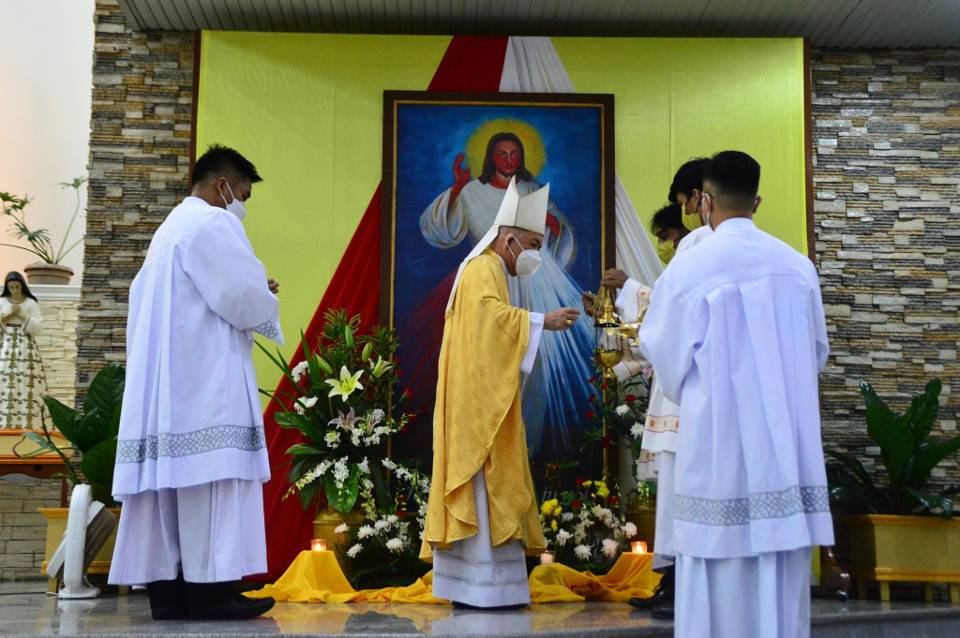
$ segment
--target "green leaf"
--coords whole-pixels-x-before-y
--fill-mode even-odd
[[[337,511],[342,513],[346,513],[351,511],[355,505],[359,494],[359,468],[354,464],[350,469],[350,473],[347,479],[345,480],[342,488],[337,487],[332,471],[328,472],[323,478],[324,488],[330,506]]]
[[[310,455],[317,455],[326,456],[328,451],[326,451],[310,445],[298,443],[290,447],[286,450],[286,454],[299,456]]]
[[[825,450],[825,454],[838,461],[848,468],[864,487],[870,489],[874,489],[874,484],[872,478],[859,460],[850,454],[834,450]]]
[[[879,397],[869,383],[862,382],[860,387],[866,404],[866,418],[868,435],[881,449],[881,456],[890,478],[891,485],[897,487],[903,484],[906,464],[914,452],[914,436],[911,430]]]
[[[930,434],[939,412],[939,397],[942,387],[941,379],[933,379],[926,386],[924,392],[913,398],[910,406],[904,415],[904,420],[913,433],[916,446],[924,441]]]
[[[301,415],[295,412],[282,412],[274,415],[274,419],[278,426],[283,428],[299,430],[305,437],[314,442],[322,442],[323,436],[310,417],[305,415]]]
[[[25,453],[20,453],[14,444],[14,453],[18,458],[25,459],[33,458],[45,454],[52,452],[56,452],[56,448],[51,445],[49,441],[38,433],[33,431],[28,431],[23,434],[22,439],[35,443],[38,447],[33,451]]]
[[[62,435],[76,447],[76,441],[78,437],[79,417],[79,411],[64,404],[54,397],[49,395],[44,395],[42,398],[46,406],[55,427]]]
[[[946,519],[952,518],[954,507],[952,499],[946,496],[938,495],[934,495],[917,490],[907,488],[906,490],[919,504],[919,510],[938,514]]]
[[[106,366],[99,371],[90,384],[84,405],[85,414],[82,423],[83,431],[79,433],[82,443],[79,447],[83,452],[104,441],[116,438],[119,428],[119,420],[115,418],[122,403],[125,381],[125,370],[118,364],[114,363]]]
[[[960,450],[960,435],[945,443],[938,443],[934,441],[927,441],[920,445],[916,452],[912,476],[917,478],[917,483],[921,485],[926,484],[933,469],[943,460],[948,456]]]
[[[116,456],[117,440],[113,439],[100,443],[84,453],[80,465],[83,474],[91,486],[94,499],[109,505],[113,503],[112,492],[112,486]]]

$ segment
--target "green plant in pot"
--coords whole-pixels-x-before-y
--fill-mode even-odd
[[[86,483],[90,485],[93,499],[110,506],[116,505],[112,497],[112,487],[125,376],[124,368],[118,364],[109,364],[98,372],[90,384],[84,403],[82,412],[68,406],[51,396],[45,395],[43,399],[55,427],[77,453],[68,455],[54,442],[44,420],[42,433],[29,432],[24,437],[37,444],[38,448],[21,456],[26,458],[54,452],[61,456],[65,467],[65,477],[73,484]]]
[[[960,435],[943,442],[930,437],[939,412],[939,397],[942,387],[940,379],[934,379],[927,384],[924,392],[913,398],[909,407],[903,414],[897,414],[880,398],[869,383],[861,382],[860,389],[865,401],[868,437],[879,447],[887,478],[887,484],[878,484],[855,455],[836,450],[827,450],[826,454],[837,462],[828,464],[828,473],[831,497],[835,505],[864,513],[903,515],[935,513],[949,519],[953,516],[954,505],[952,497],[960,492],[960,484],[933,491],[929,485],[932,472],[939,463],[960,449]]]
[[[950,583],[950,600],[960,604],[960,520],[953,518],[954,507],[953,496],[960,493],[960,485],[936,487],[930,484],[933,470],[944,460],[960,450],[960,436],[941,441],[930,435],[938,417],[941,380],[935,379],[927,384],[924,391],[913,398],[904,413],[897,413],[884,402],[869,383],[863,382],[859,386],[865,402],[867,435],[879,447],[886,481],[876,480],[859,459],[845,451],[826,450],[831,462],[826,465],[831,498],[836,511],[852,514],[839,519],[849,535],[851,575],[859,581],[861,597],[865,595],[867,581],[878,581],[882,600],[890,600],[890,581],[924,582],[926,599],[933,600],[932,583]]]
[[[25,208],[32,200],[26,196],[22,197],[6,192],[0,192],[0,214],[10,219],[12,225],[9,231],[12,238],[26,242],[28,246],[0,242],[0,246],[15,248],[28,252],[41,260],[24,268],[30,284],[48,284],[63,285],[68,284],[74,271],[61,263],[83,240],[82,236],[68,244],[71,233],[81,212],[81,199],[80,190],[87,178],[77,177],[70,181],[61,183],[60,187],[73,189],[75,198],[75,207],[59,245],[55,243],[48,228],[30,228],[27,223]]]

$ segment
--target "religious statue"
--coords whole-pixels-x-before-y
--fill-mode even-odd
[[[40,353],[34,338],[42,329],[42,319],[39,305],[20,272],[11,272],[6,275],[0,303],[0,405],[0,429],[41,429],[42,397],[46,392],[46,382]]]

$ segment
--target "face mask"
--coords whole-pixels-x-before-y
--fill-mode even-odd
[[[221,196],[225,204],[226,210],[232,213],[242,221],[246,215],[246,210],[244,202],[236,198],[228,182],[227,185],[231,195],[232,201],[228,203],[222,193]]]
[[[515,269],[518,276],[530,276],[536,273],[541,265],[541,258],[539,250],[527,249],[521,250],[519,255],[514,254],[509,244],[510,239],[512,239],[522,246],[519,241],[515,237],[511,236],[508,240],[508,247],[514,255],[516,259]]]
[[[673,241],[661,241],[658,242],[656,250],[658,256],[662,263],[667,264],[671,261],[675,254],[676,250]]]
[[[688,214],[684,206],[681,217],[682,224],[687,230],[692,232],[703,225],[703,222],[700,216],[699,211],[700,207],[698,202],[697,210],[692,214]]]

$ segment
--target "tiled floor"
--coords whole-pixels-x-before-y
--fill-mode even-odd
[[[333,605],[281,603],[266,617],[246,622],[153,622],[144,593],[107,597],[91,601],[60,601],[43,593],[43,582],[0,584],[0,635],[39,636],[83,635],[110,636],[131,635],[144,636],[328,636],[357,635],[369,637],[408,635],[443,636],[554,637],[595,636],[600,637],[631,636],[672,636],[672,623],[652,620],[648,613],[636,611],[624,604],[590,603],[535,605],[525,611],[488,613],[456,611],[447,606],[371,604]],[[906,603],[883,604],[870,601],[833,602],[814,601],[814,637],[921,636],[960,636],[960,607]]]

